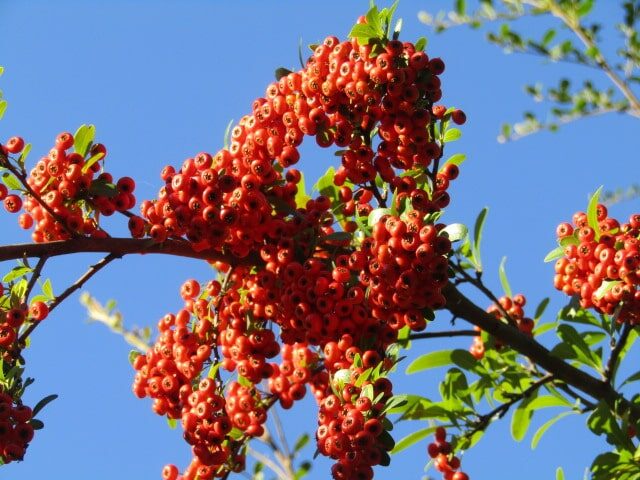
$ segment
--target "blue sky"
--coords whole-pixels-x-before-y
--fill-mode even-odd
[[[358,15],[366,11],[368,2],[218,1],[0,1],[0,65],[6,67],[0,85],[10,106],[0,125],[0,140],[19,134],[33,144],[32,161],[47,153],[57,134],[88,122],[97,125],[97,139],[108,146],[107,169],[116,176],[130,175],[136,179],[138,200],[154,197],[160,184],[159,172],[165,164],[180,165],[183,159],[200,151],[218,151],[227,123],[247,113],[254,98],[263,95],[276,67],[298,68],[298,43],[312,44],[333,33],[343,39]],[[525,109],[541,109],[522,94],[522,85],[539,80],[552,82],[564,72],[579,80],[586,71],[544,63],[535,57],[506,55],[484,41],[481,33],[460,29],[437,36],[417,20],[418,10],[447,8],[449,1],[402,1],[397,13],[404,18],[403,40],[428,36],[427,53],[445,59],[444,102],[464,109],[468,118],[463,137],[448,151],[468,154],[461,175],[452,188],[452,201],[444,220],[472,224],[481,207],[490,206],[483,251],[487,282],[499,292],[497,267],[503,255],[508,257],[507,269],[513,290],[525,293],[534,305],[545,296],[552,296],[552,313],[565,299],[552,288],[552,266],[541,261],[554,246],[556,225],[587,205],[588,195],[601,185],[611,189],[638,181],[636,123],[629,117],[612,115],[569,125],[558,134],[545,133],[501,146],[495,141],[501,122],[518,120]],[[164,420],[151,413],[150,402],[137,400],[129,391],[133,375],[127,360],[128,345],[99,325],[87,325],[85,312],[74,295],[38,328],[27,356],[29,373],[37,379],[25,397],[32,402],[51,392],[61,396],[40,415],[47,426],[35,436],[25,462],[0,469],[0,478],[137,479],[157,478],[165,462],[185,466],[190,454],[178,431],[169,430]],[[510,440],[507,420],[491,427],[481,444],[464,455],[463,468],[475,479],[553,479],[556,466],[563,465],[569,479],[580,478],[587,464],[607,446],[586,431],[584,418],[575,417],[552,429],[533,453],[529,448],[530,435],[519,445]],[[133,256],[111,266],[85,288],[101,300],[116,299],[128,325],[152,325],[165,313],[180,308],[179,286],[187,277],[205,281],[214,274],[206,264],[192,260]],[[378,478],[421,478],[426,460],[426,441],[393,458],[390,470],[379,472]],[[58,293],[99,258],[87,254],[53,260],[49,274]],[[309,185],[336,160],[332,153],[305,146],[301,164]],[[315,415],[309,400],[283,415],[290,438],[315,428]],[[395,379],[396,391],[436,396],[437,374]],[[29,240],[11,224],[16,220],[2,212],[2,244]],[[623,218],[639,210],[637,201],[618,204],[610,212]],[[610,26],[615,19],[616,10],[601,8],[595,12],[609,25],[606,38],[617,39]],[[329,461],[318,461],[308,479],[328,478]],[[414,344],[414,353],[450,347],[450,342]],[[519,23],[523,30],[541,32],[544,19]],[[429,329],[446,330],[449,318],[442,313]],[[423,424],[398,426],[398,438]],[[122,225],[113,222],[112,232],[126,235]],[[467,349],[467,339],[454,344]],[[607,80],[593,73],[601,85]]]

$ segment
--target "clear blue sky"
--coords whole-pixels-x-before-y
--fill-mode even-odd
[[[298,68],[298,42],[315,43],[331,33],[343,38],[358,15],[365,12],[368,2],[326,0],[322,2],[266,1],[36,1],[0,0],[0,64],[6,68],[0,86],[11,105],[0,125],[0,140],[20,134],[33,144],[32,161],[47,153],[57,133],[88,123],[97,125],[98,139],[110,149],[106,167],[116,176],[129,175],[136,179],[138,200],[154,197],[160,184],[159,172],[165,164],[180,165],[183,159],[200,151],[218,151],[227,122],[248,112],[253,98],[263,95],[276,67]],[[545,133],[501,146],[495,140],[501,121],[518,120],[523,110],[537,107],[522,92],[523,83],[559,78],[561,68],[532,57],[506,56],[483,40],[481,33],[461,29],[437,36],[417,20],[418,10],[446,8],[450,2],[402,0],[398,14],[404,18],[403,40],[429,37],[428,54],[445,59],[444,102],[465,109],[468,119],[463,138],[448,151],[465,152],[469,158],[452,191],[453,200],[444,220],[470,224],[483,206],[491,208],[483,244],[488,283],[498,290],[497,266],[503,254],[508,257],[508,271],[513,289],[525,293],[534,304],[549,294],[556,310],[564,299],[552,288],[552,267],[541,260],[553,247],[555,226],[586,206],[588,195],[602,184],[611,189],[638,181],[637,125],[628,117],[608,116],[568,126],[558,135]],[[190,454],[178,430],[168,430],[165,421],[151,412],[149,400],[136,400],[129,390],[133,376],[124,342],[99,325],[86,325],[85,314],[75,295],[37,330],[27,356],[29,373],[37,379],[25,397],[32,402],[51,392],[61,396],[41,414],[47,428],[37,433],[24,462],[0,469],[0,479],[155,479],[166,462],[186,465]],[[508,432],[508,419],[491,428],[481,443],[463,457],[463,468],[475,479],[552,479],[557,465],[564,466],[568,479],[580,479],[590,460],[607,446],[587,433],[583,418],[574,418],[551,430],[536,451],[529,450],[530,435],[520,444],[513,443]],[[124,259],[90,282],[87,289],[103,301],[114,297],[128,325],[152,325],[165,313],[179,308],[178,286],[189,276],[205,282],[213,273],[205,264],[193,260],[146,257]],[[393,458],[390,470],[379,472],[378,478],[421,478],[426,460],[426,441]],[[84,255],[52,261],[49,272],[58,293],[98,258]],[[285,415],[290,437],[315,428],[315,413],[308,401]],[[437,397],[437,376],[423,375],[395,380],[397,393],[408,392]],[[305,147],[303,165],[309,184],[336,159],[331,153]],[[29,239],[10,225],[1,229],[2,244]],[[616,205],[611,212],[623,218],[638,209],[638,201]],[[329,461],[318,461],[308,479],[328,478]],[[432,343],[414,344],[415,352],[448,347],[433,339]],[[449,317],[442,313],[429,329],[447,329]],[[611,25],[614,9],[596,11]],[[399,436],[426,425],[398,426]],[[528,31],[542,24],[528,21],[521,26]],[[16,219],[0,212],[3,226]],[[579,79],[584,70],[564,69]],[[469,343],[465,338],[455,344],[467,349]],[[127,233],[116,224],[112,232]]]

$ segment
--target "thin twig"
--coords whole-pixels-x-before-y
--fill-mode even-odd
[[[247,453],[255,458],[266,466],[276,474],[278,479],[290,479],[291,477],[289,476],[268,457],[260,452],[256,451],[249,446],[247,448]]]
[[[429,332],[414,333],[408,336],[410,340],[426,339],[446,337],[469,336],[480,336],[482,332],[475,330],[455,330],[451,331]]]
[[[519,353],[528,357],[535,363],[562,381],[598,400],[606,403],[611,410],[619,413],[629,412],[631,418],[635,420],[640,419],[640,406],[634,404],[613,388],[610,384],[592,376],[554,355],[536,340],[525,335],[518,330],[502,322],[476,305],[455,288],[451,283],[443,288],[443,294],[447,301],[446,308],[453,314],[481,328]]]
[[[290,449],[278,414],[276,409],[272,409],[272,416],[273,422],[275,426],[277,435],[280,442],[282,446],[283,453],[285,454],[287,458],[292,459],[292,453]]]
[[[121,257],[121,255],[111,253],[92,266],[79,278],[62,293],[55,298],[49,306],[49,312],[53,311],[60,304],[73,293],[79,289],[94,275],[112,261]],[[18,346],[24,345],[29,336],[41,322],[34,322],[21,334],[17,342]]]
[[[536,381],[521,393],[516,395],[507,402],[500,405],[486,414],[479,416],[475,427],[466,436],[471,436],[477,432],[487,428],[495,417],[502,418],[514,404],[528,397],[541,386],[554,380],[554,375],[549,374]]]
[[[614,70],[603,55],[591,36],[587,34],[578,19],[569,17],[561,6],[558,5],[554,0],[550,0],[548,5],[551,13],[562,21],[580,40],[588,50],[595,52],[594,59],[597,64],[629,102],[630,106],[630,113],[636,117],[640,116],[640,102],[628,85]]]
[[[45,264],[49,257],[45,255],[40,257],[32,273],[23,297],[23,301],[26,302],[31,294],[33,288],[40,277],[43,268]]]

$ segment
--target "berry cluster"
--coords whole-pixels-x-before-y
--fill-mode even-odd
[[[524,307],[526,303],[526,297],[522,294],[517,294],[512,297],[504,296],[499,299],[499,305],[493,303],[486,311],[491,314],[499,320],[514,322],[518,329],[524,334],[531,337],[533,329],[535,325],[534,320],[524,315]],[[474,357],[479,360],[484,357],[485,347],[482,337],[480,335],[473,337],[473,342],[469,350]],[[496,348],[500,348],[503,345],[496,339],[495,344]],[[474,327],[475,330],[481,331],[480,327]],[[505,319],[504,311],[509,316]]]
[[[228,275],[203,287],[191,280],[181,288],[185,309],[160,321],[160,336],[152,350],[136,359],[135,394],[153,398],[155,412],[181,421],[195,458],[182,477],[206,479],[242,468],[245,459],[238,454],[241,441],[261,434],[268,408],[277,401],[286,409],[305,395],[308,385],[320,406],[316,436],[318,451],[336,460],[332,473],[335,479],[372,479],[374,465],[387,462],[393,441],[385,429],[384,405],[392,396],[392,385],[385,377],[395,361],[386,352],[404,326],[416,331],[426,328],[425,314],[446,304],[441,290],[448,280],[448,256],[452,244],[436,220],[449,202],[448,186],[458,175],[458,167],[450,163],[439,169],[443,146],[433,127],[438,122],[465,123],[464,112],[433,104],[441,98],[439,75],[444,71],[444,62],[415,49],[414,44],[391,40],[375,46],[328,37],[315,50],[303,70],[287,73],[267,88],[265,97],[255,100],[252,111],[231,130],[230,146],[212,155],[203,152],[185,160],[178,169],[167,165],[160,174],[164,183],[156,199],[141,202],[141,217],[131,217],[129,224],[133,237],[148,235],[157,242],[185,237],[196,251],[220,252],[234,258],[233,266],[219,262],[216,266]],[[313,136],[320,147],[339,146],[341,162],[325,194],[301,203],[295,200],[302,174],[293,167],[300,159],[299,147],[305,136]],[[223,385],[220,370],[237,373],[238,381]],[[164,471],[165,480],[176,480],[179,470],[170,464]],[[261,381],[267,380],[268,391],[261,391]],[[226,429],[214,426],[223,421]]]
[[[618,322],[628,322],[634,325],[640,323],[640,214],[631,215],[628,223],[621,224],[616,219],[610,218],[605,205],[597,205],[597,232],[594,225],[590,225],[586,214],[580,211],[574,215],[572,224],[563,223],[558,226],[557,233],[561,245],[565,245],[565,256],[556,262],[555,269],[554,286],[568,295],[578,295],[582,308],[594,308],[599,312],[612,315],[617,312]]]
[[[433,460],[435,468],[443,474],[443,480],[469,480],[470,477],[465,473],[459,470],[460,466],[460,459],[456,456],[452,455],[452,447],[450,443],[446,441],[446,429],[443,427],[438,427],[435,432],[435,442],[429,444],[427,450],[429,455]]]
[[[112,176],[106,172],[99,173],[107,151],[103,144],[95,143],[84,155],[75,151],[70,151],[74,146],[74,137],[71,133],[63,132],[57,136],[54,147],[35,166],[24,180],[31,191],[24,200],[16,194],[8,194],[6,187],[0,184],[0,199],[4,199],[5,210],[15,214],[24,208],[24,212],[19,216],[19,225],[27,230],[35,226],[32,236],[34,242],[46,242],[67,239],[75,235],[90,235],[96,237],[103,237],[107,235],[98,225],[98,214],[109,216],[116,211],[125,212],[134,206],[136,202],[133,192],[135,185],[134,181],[128,177],[121,178],[114,184]],[[12,137],[3,147],[5,154],[20,154],[25,146],[22,137]]]
[[[34,435],[34,429],[30,422],[32,419],[32,410],[30,407],[16,403],[10,395],[0,390],[0,459],[4,463],[9,463],[18,460],[22,460],[29,443],[32,439]]]

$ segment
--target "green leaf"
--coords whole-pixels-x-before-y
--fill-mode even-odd
[[[5,185],[11,190],[22,190],[22,185],[20,181],[12,174],[8,172],[4,172],[2,176],[2,180]]]
[[[555,416],[546,422],[540,427],[536,431],[532,438],[531,444],[531,448],[535,449],[542,437],[551,426],[561,419],[569,415],[577,413],[574,411],[565,411]]]
[[[91,195],[96,196],[105,196],[111,198],[117,195],[117,188],[115,184],[109,182],[105,179],[96,179],[90,184],[88,191]]]
[[[427,44],[427,40],[426,37],[423,36],[418,39],[415,44],[415,50],[418,51],[424,51],[425,48]]]
[[[216,363],[212,363],[208,371],[207,376],[208,378],[212,379],[216,378],[216,376],[218,372],[221,365],[221,362],[214,362]]]
[[[277,81],[281,80],[282,78],[287,76],[288,74],[292,73],[292,71],[288,69],[283,67],[280,67],[275,70],[275,77]]]
[[[23,166],[24,166],[26,160],[32,148],[32,144],[31,143],[27,143],[24,147],[18,159],[18,163]]]
[[[231,130],[233,123],[234,119],[231,119],[228,123],[225,129],[223,140],[223,148],[228,149],[230,145],[230,136]]]
[[[499,275],[501,284],[504,292],[507,297],[512,297],[512,293],[511,288],[506,275],[505,266],[506,261],[508,257],[503,257],[500,264],[499,269]]]
[[[556,471],[556,480],[565,480],[564,472],[563,471],[562,467],[558,467]]]
[[[295,472],[295,476],[294,480],[299,480],[306,476],[309,471],[310,471],[312,467],[312,463],[308,461],[303,461],[297,471]]]
[[[460,165],[466,160],[466,155],[461,153],[458,153],[453,155],[448,159],[446,160],[442,166],[443,167],[448,164],[451,164],[459,166]]]
[[[476,266],[476,270],[480,272],[482,271],[482,265],[480,253],[480,247],[484,225],[488,211],[488,207],[484,207],[477,217],[474,227],[474,240],[472,246],[472,254],[473,262]]]
[[[57,394],[52,394],[45,397],[38,402],[33,409],[32,417],[33,416],[34,417],[47,405],[59,397],[58,396]]]
[[[16,279],[24,276],[33,271],[31,268],[23,266],[16,266],[10,270],[7,274],[5,274],[2,280],[3,283],[8,283]]]
[[[544,263],[548,263],[563,257],[565,253],[564,250],[565,250],[562,246],[558,246],[547,254],[544,259]]]
[[[459,349],[453,350],[445,350],[430,352],[422,355],[414,360],[406,369],[406,374],[412,374],[433,368],[454,364],[464,369],[468,370],[477,364],[477,361],[467,350]]]
[[[34,430],[39,430],[43,428],[44,428],[44,424],[41,420],[33,418],[29,422]]]
[[[551,300],[547,297],[542,300],[537,307],[534,314],[534,321],[536,321],[541,318],[545,311],[550,301]]]
[[[554,29],[549,29],[545,34],[543,37],[542,42],[541,40],[542,45],[547,45],[555,38],[556,34],[556,30]]]
[[[574,353],[577,360],[587,365],[589,365],[599,370],[602,368],[602,361],[589,347],[582,337],[575,328],[567,324],[560,324],[557,328],[558,335],[563,341]]]
[[[595,240],[598,240],[601,232],[597,218],[597,208],[600,196],[603,186],[600,186],[596,191],[591,197],[588,204],[587,215],[588,223],[591,228],[595,231]]]
[[[627,384],[630,383],[640,380],[640,371],[638,371],[630,376],[621,384],[620,388],[621,388]]]
[[[600,286],[594,293],[593,295],[598,299],[600,299],[604,297],[608,291],[610,291],[613,287],[622,283],[622,281],[618,280],[614,281],[610,281],[604,280]]]
[[[530,402],[529,407],[532,410],[538,410],[543,408],[558,407],[572,407],[572,403],[563,397],[559,397],[552,395],[544,395],[542,396],[538,396]]]
[[[370,40],[377,37],[377,32],[370,26],[366,24],[355,24],[347,36],[357,39],[358,43],[362,45],[367,45]]]
[[[8,104],[6,100],[0,100],[0,119],[2,119],[6,110]]]
[[[579,5],[576,11],[577,16],[579,17],[583,17],[589,14],[591,11],[594,5],[594,0],[582,0]]]
[[[82,167],[81,171],[83,174],[87,172],[93,165],[104,157],[104,153],[100,152],[99,152],[88,159]]]
[[[542,335],[547,332],[551,330],[556,328],[556,323],[554,322],[548,322],[540,325],[533,330],[533,335],[536,336]]]
[[[309,435],[306,432],[299,437],[294,445],[293,452],[294,454],[298,452],[304,448],[306,446],[310,439]]]
[[[462,240],[468,235],[468,229],[464,224],[458,223],[447,225],[442,231],[447,233],[448,237],[451,242]]]
[[[513,414],[511,424],[511,433],[514,440],[520,442],[525,436],[533,416],[534,410],[529,406],[536,397],[537,391],[530,396],[521,401]]]
[[[131,350],[128,355],[128,360],[131,365],[133,365],[137,357],[138,357],[142,354],[139,351],[135,350]]]
[[[177,420],[172,418],[168,418],[167,416],[167,423],[170,429],[175,429],[177,426]]]
[[[458,15],[463,16],[466,14],[466,1],[464,0],[456,0],[455,3],[455,11]]]
[[[74,150],[78,153],[84,157],[87,154],[90,144],[94,141],[96,129],[94,125],[81,125],[76,132],[74,136]]]
[[[367,224],[369,227],[373,227],[384,215],[391,215],[391,209],[387,208],[376,208],[371,211],[368,217]]]
[[[52,287],[52,285],[51,280],[47,278],[44,282],[42,286],[42,291],[45,296],[48,300],[53,300],[55,297]]]
[[[443,142],[448,143],[448,142],[452,142],[457,140],[462,137],[462,133],[459,129],[455,128],[451,128],[446,131],[443,137]]]
[[[427,437],[435,431],[437,427],[434,426],[421,429],[406,436],[397,442],[394,448],[391,452],[391,454],[395,454],[405,449]]]
[[[300,174],[301,178],[297,186],[297,192],[295,198],[296,205],[298,208],[302,208],[306,206],[306,203],[312,198],[306,193],[306,189],[304,175],[301,171]]]

